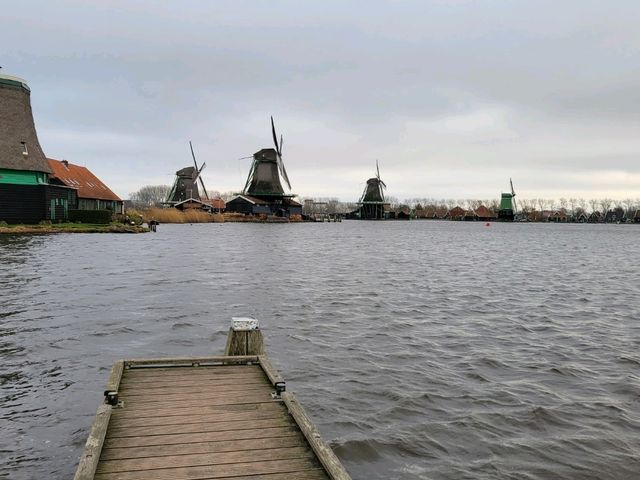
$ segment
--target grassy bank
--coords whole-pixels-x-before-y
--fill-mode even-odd
[[[105,224],[68,223],[59,223],[61,224],[15,225],[0,226],[0,234],[42,234],[65,233],[142,233],[149,232],[147,228],[136,225],[126,225],[119,223]]]

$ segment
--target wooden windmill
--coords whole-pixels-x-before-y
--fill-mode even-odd
[[[186,167],[176,172],[176,178],[172,187],[164,203],[168,205],[172,206],[190,199],[200,201],[201,199],[198,183],[200,183],[205,198],[209,201],[209,197],[201,175],[202,172],[206,166],[206,162],[199,167],[195,156],[191,141],[189,143],[194,166]]]
[[[386,184],[381,180],[378,163],[376,160],[376,176],[367,180],[364,191],[358,203],[360,207],[360,219],[385,219],[384,209],[389,204],[385,202],[384,191],[386,188]]]
[[[263,149],[253,154],[253,161],[242,193],[257,198],[276,201],[288,197],[296,196],[291,194],[286,194],[280,179],[281,176],[290,191],[291,186],[283,161],[282,152],[283,138],[281,134],[279,143],[276,132],[273,117],[271,117],[272,136],[275,148],[269,148]]]
[[[510,179],[510,187],[511,191],[507,193],[502,193],[501,198],[500,207],[498,213],[498,219],[501,221],[514,221],[517,210],[516,199],[515,201],[516,194],[513,185],[512,179]]]

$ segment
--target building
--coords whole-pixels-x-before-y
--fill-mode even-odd
[[[48,164],[52,172],[50,176],[50,183],[70,187],[76,191],[76,199],[72,208],[80,210],[110,210],[114,213],[124,214],[124,202],[99,179],[89,170],[85,167],[73,164],[65,160],[48,159]]]
[[[281,177],[290,191],[291,185],[282,159],[282,136],[279,143],[278,141],[272,117],[271,122],[273,139],[275,148],[264,148],[253,154],[253,161],[243,191],[231,200],[226,203],[226,211],[233,213],[272,215],[279,217],[290,218],[294,216],[302,216],[302,204],[294,200],[295,194],[286,193],[281,182]]]
[[[66,220],[68,210],[75,200],[75,189],[62,185],[54,185],[49,182],[52,170],[38,140],[31,107],[31,91],[25,80],[0,73],[0,220],[9,223],[37,223],[44,220]]]

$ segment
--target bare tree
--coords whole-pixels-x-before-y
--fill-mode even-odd
[[[602,214],[606,216],[607,213],[610,209],[613,203],[613,200],[609,198],[604,198],[599,201],[599,203],[602,209]]]
[[[139,207],[146,207],[159,206],[165,201],[170,189],[169,185],[152,185],[148,186],[145,186],[136,192],[130,194],[130,199],[134,206]]]
[[[599,205],[599,200],[597,199],[590,199],[586,202],[590,205],[591,209],[591,213],[593,213],[597,211],[598,203]]]

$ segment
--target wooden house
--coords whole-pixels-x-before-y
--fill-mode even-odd
[[[599,211],[595,211],[591,213],[588,218],[588,223],[598,223],[602,222],[602,215]]]
[[[452,220],[461,220],[464,218],[466,211],[462,208],[458,206],[456,206],[448,211],[446,217],[447,219]]]
[[[11,223],[37,223],[43,220],[65,220],[70,205],[74,200],[75,191],[65,186],[50,185],[49,179],[52,172],[38,139],[30,103],[31,91],[25,80],[16,77],[0,74],[0,221]]]
[[[497,219],[497,215],[492,211],[484,205],[480,205],[479,207],[475,209],[474,213],[477,220],[482,221],[492,221]]]
[[[52,172],[50,179],[51,183],[66,186],[75,189],[77,193],[77,198],[74,208],[81,210],[110,210],[115,213],[124,213],[124,202],[89,170],[85,167],[73,164],[65,160],[47,159]]]

